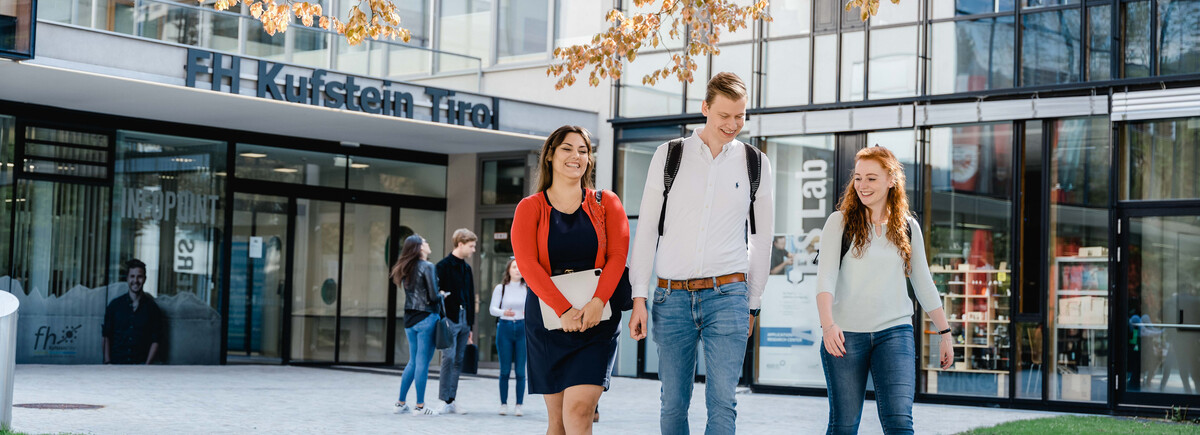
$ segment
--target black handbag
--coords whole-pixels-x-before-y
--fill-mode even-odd
[[[440,310],[439,314],[441,317],[436,324],[435,331],[435,345],[436,349],[446,349],[452,347],[454,343],[454,338],[450,329],[450,320],[446,316],[446,311],[444,307],[444,301],[439,297],[439,306]]]
[[[609,301],[611,308],[620,311],[628,311],[633,308],[632,293],[632,289],[629,277],[629,268],[625,265],[623,273]],[[602,213],[606,213],[602,203],[602,190],[596,190],[595,194],[597,203]]]

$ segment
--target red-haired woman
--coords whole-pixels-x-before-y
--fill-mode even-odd
[[[913,311],[906,284],[906,276],[911,280],[918,300],[941,333],[940,362],[944,370],[954,362],[951,332],[927,263],[921,230],[910,214],[902,166],[893,153],[882,147],[876,146],[858,151],[853,176],[836,211],[828,219],[822,232],[818,271],[817,302],[823,335],[821,356],[826,378],[830,408],[827,434],[855,434],[858,430],[868,373],[874,378],[876,403],[884,432],[890,434],[913,433],[912,406],[915,393],[916,349],[912,324]],[[840,255],[843,241],[850,243],[844,258]]]
[[[517,206],[511,231],[513,249],[519,269],[531,291],[527,296],[525,312],[529,387],[531,393],[544,395],[548,413],[548,434],[590,434],[595,409],[601,393],[608,388],[619,334],[620,311],[614,309],[609,320],[600,321],[602,312],[624,272],[629,242],[628,221],[620,201],[614,193],[605,191],[598,197],[592,187],[594,168],[594,150],[587,131],[578,126],[564,126],[552,133],[544,143],[540,156],[537,193],[523,199]],[[552,281],[550,276],[596,268],[603,269],[592,299],[580,309],[574,308]],[[547,330],[543,323],[539,301],[544,301],[560,318],[563,329]]]

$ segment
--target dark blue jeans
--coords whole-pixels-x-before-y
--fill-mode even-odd
[[[844,332],[846,354],[840,358],[830,355],[822,344],[820,351],[827,384],[830,410],[827,435],[856,434],[859,426],[865,393],[866,382],[869,372],[874,381],[875,396],[880,420],[885,434],[913,434],[912,406],[915,392],[915,344],[912,325],[901,325],[876,332],[868,333]]]
[[[500,363],[500,375],[499,380],[501,404],[507,404],[509,382],[512,364],[515,364],[516,378],[516,405],[522,405],[526,386],[526,341],[524,320],[500,320],[497,326],[497,335],[496,342]]]

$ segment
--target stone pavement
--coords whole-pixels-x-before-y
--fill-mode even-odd
[[[469,414],[423,417],[391,414],[400,381],[399,371],[384,370],[245,365],[211,366],[92,366],[18,365],[15,376],[14,403],[63,403],[103,405],[96,410],[47,410],[16,407],[13,411],[13,430],[32,433],[163,434],[256,433],[451,434],[468,433],[529,434],[545,433],[546,413],[540,396],[527,396],[524,417],[498,416],[497,370],[482,370],[481,376],[464,376],[460,382],[459,401]],[[738,432],[753,434],[823,434],[828,409],[826,398],[744,393],[738,395]],[[610,391],[601,398],[601,421],[593,428],[596,434],[657,434],[659,385],[658,381],[615,377]],[[1055,415],[1043,412],[972,407],[919,404],[913,410],[917,434],[952,433],[1002,422]],[[690,420],[693,433],[702,433],[704,421],[703,383],[695,389]],[[861,434],[881,433],[873,401],[864,406]],[[437,381],[431,378],[426,393],[427,400],[436,406]]]

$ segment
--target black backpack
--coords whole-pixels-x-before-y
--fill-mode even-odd
[[[664,168],[664,181],[663,202],[660,212],[658,227],[658,233],[660,237],[664,234],[665,213],[668,196],[681,163],[684,138],[672,139],[668,144],[667,162]],[[749,225],[751,234],[756,234],[755,217],[753,208],[760,182],[761,172],[761,151],[748,144],[744,144],[746,152],[747,171],[750,181],[750,194]]]
[[[849,234],[843,231],[841,243],[841,249],[839,259],[842,259],[849,252],[852,241]],[[917,224],[915,220],[912,216],[908,216],[907,219],[909,225],[905,228],[911,244],[912,232],[912,225]],[[819,254],[820,250],[818,248],[817,254],[813,259],[813,265],[818,265]],[[841,265],[839,261],[839,270]]]

